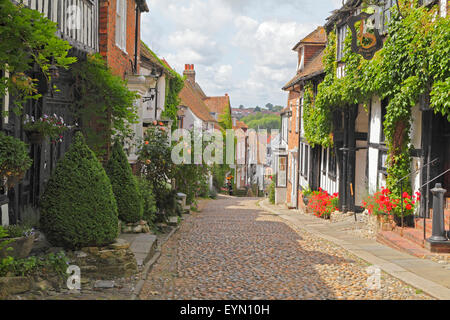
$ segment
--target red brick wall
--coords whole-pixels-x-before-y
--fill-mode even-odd
[[[289,108],[293,104],[292,113],[292,117],[289,119],[290,123],[290,129],[291,129],[288,133],[288,149],[290,150],[294,149],[298,147],[300,127],[298,127],[298,132],[296,132],[297,112],[297,107],[298,99],[301,95],[296,91],[300,91],[300,87],[296,86],[294,91],[289,91],[288,104]],[[291,163],[288,157],[288,172],[287,195],[287,203],[290,204],[291,200],[292,186],[291,182],[288,181],[291,176]]]
[[[324,47],[325,49],[325,46],[319,45],[305,45],[305,67]]]
[[[126,74],[132,74],[132,65],[134,65],[135,55],[135,36],[136,20],[135,16],[136,12],[135,8],[136,6],[135,0],[127,0],[126,41],[126,53],[119,48],[116,44],[115,36],[116,18],[116,6],[117,0],[100,0],[100,8],[99,17],[100,21],[99,26],[99,35],[100,53],[106,60],[113,73],[124,78]],[[138,30],[138,60],[140,56],[140,30]],[[140,13],[138,10],[138,27],[140,27]],[[138,62],[138,74],[140,68]]]

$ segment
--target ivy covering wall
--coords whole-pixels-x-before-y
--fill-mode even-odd
[[[430,97],[430,107],[450,120],[450,100],[448,94],[450,87],[450,19],[441,17],[437,14],[437,7],[429,8],[419,5],[417,0],[399,0],[401,16],[396,7],[391,8],[392,16],[384,46],[369,62],[351,51],[351,33],[346,37],[343,61],[345,65],[345,76],[339,79],[336,76],[336,37],[334,31],[329,34],[327,47],[323,62],[326,74],[325,79],[319,86],[315,102],[311,97],[310,88],[306,87],[304,106],[305,110],[305,133],[309,142],[327,147],[333,142],[328,138],[332,130],[330,111],[337,108],[344,108],[357,104],[367,104],[374,95],[388,99],[387,111],[384,123],[384,131],[389,149],[387,185],[396,194],[398,187],[396,183],[398,179],[409,174],[411,159],[410,153],[411,145],[410,141],[411,117],[412,108],[418,104],[422,95]]]

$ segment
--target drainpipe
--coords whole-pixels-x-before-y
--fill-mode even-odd
[[[137,75],[138,65],[138,49],[139,25],[138,27],[139,19],[139,8],[137,3],[136,3],[135,22],[135,57],[134,66],[135,72]]]
[[[154,96],[155,102],[155,120],[159,120],[157,119],[158,109],[158,85],[159,77],[156,83],[155,92],[155,98]]]
[[[297,191],[296,189],[297,195],[296,199],[297,201],[297,209],[299,209],[299,203],[300,203],[299,199],[298,192],[300,185],[300,163],[301,159],[300,158],[301,138],[301,129],[302,131],[301,124],[302,116],[300,107],[301,109],[304,106],[300,105],[300,97],[299,99],[299,105],[297,111],[299,113],[298,120],[298,129],[299,127],[298,134],[298,139],[297,162]]]

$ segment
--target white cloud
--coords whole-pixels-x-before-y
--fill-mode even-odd
[[[252,96],[256,96],[263,101],[283,101],[285,94],[281,91],[281,87],[291,78],[294,76],[297,59],[296,53],[292,51],[293,46],[303,37],[315,29],[315,25],[307,25],[294,22],[282,22],[274,20],[264,21],[260,23],[252,18],[244,16],[238,16],[234,22],[238,31],[234,37],[232,43],[242,52],[251,57],[252,67],[247,79],[243,80],[240,85],[241,91],[243,91],[238,94],[244,96],[246,93]]]
[[[142,16],[142,39],[159,55],[167,60],[178,72],[182,74],[185,64],[195,64],[198,81],[207,94],[214,95],[229,93],[233,104],[243,104],[247,106],[261,105],[271,102],[275,104],[284,104],[287,94],[279,89],[294,75],[297,62],[296,53],[290,50],[301,38],[315,29],[318,24],[323,24],[329,12],[340,6],[341,0],[310,1],[306,0],[224,0],[152,0],[147,2],[151,12]]]

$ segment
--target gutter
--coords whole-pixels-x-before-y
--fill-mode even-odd
[[[139,11],[140,9],[138,4],[137,3],[135,13],[135,57],[134,66],[135,72],[137,75],[138,65],[138,41],[139,33],[140,26],[138,26],[139,20]],[[138,3],[138,0],[137,2]]]

